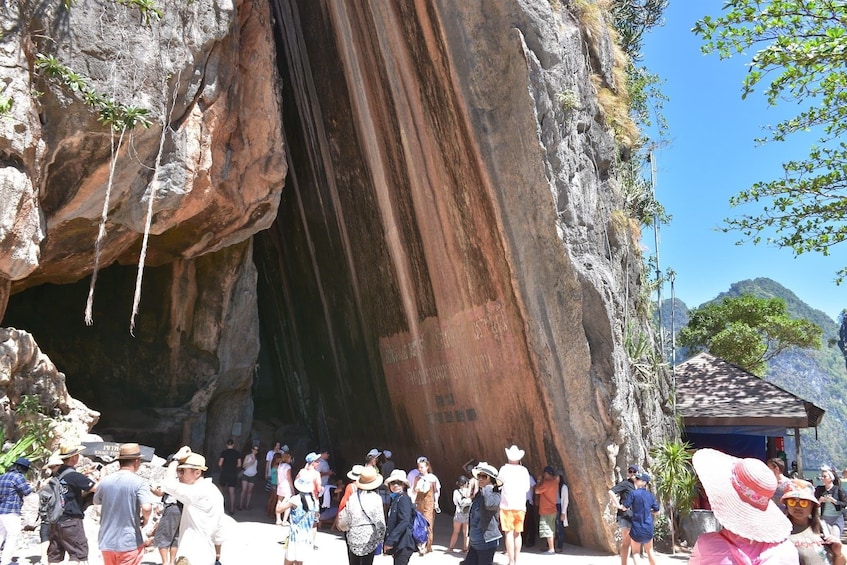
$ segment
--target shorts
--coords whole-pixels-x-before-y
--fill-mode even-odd
[[[632,518],[622,515],[617,517],[617,525],[621,530],[625,529],[628,530],[632,528]]]
[[[539,515],[539,529],[538,527],[539,537],[543,539],[555,537],[557,514],[551,514],[547,515]]]
[[[465,524],[469,524],[469,512],[465,512],[457,511],[454,515],[453,521],[456,523]]]
[[[70,517],[53,524],[51,528],[47,553],[49,563],[62,563],[67,552],[70,561],[87,561],[89,551],[87,539],[84,529],[82,517]]]
[[[511,532],[509,531],[520,533],[524,531],[525,510],[501,509],[499,510],[501,530],[504,532]]]
[[[154,536],[154,546],[161,549],[175,547],[178,545],[178,536],[181,517],[181,512],[178,505],[175,503],[166,505],[158,522]]]
[[[243,473],[242,478],[242,482],[251,483],[249,484],[254,484],[256,483],[258,479],[258,475],[253,475],[251,476]]]
[[[228,487],[235,488],[238,482],[236,474],[232,474],[228,473],[227,474],[221,473],[219,481],[221,487]]]
[[[144,548],[143,546],[136,549],[125,551],[110,551],[106,550],[101,552],[102,554],[104,565],[140,565],[144,552]]]

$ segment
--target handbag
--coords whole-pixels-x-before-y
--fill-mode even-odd
[[[347,532],[349,529],[351,521],[351,517],[350,512],[346,505],[342,510],[338,512],[336,525],[337,529],[343,532]]]

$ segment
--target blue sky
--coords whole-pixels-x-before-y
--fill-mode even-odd
[[[644,64],[665,80],[662,90],[669,98],[663,112],[669,124],[668,143],[655,151],[657,197],[672,217],[671,223],[661,226],[659,253],[661,270],[671,268],[676,272],[675,295],[690,307],[696,307],[728,289],[732,282],[766,276],[791,289],[801,300],[835,318],[847,305],[847,283],[837,286],[834,282],[835,272],[847,265],[847,243],[833,248],[828,258],[815,253],[795,257],[792,250],[748,243],[737,246],[741,233],[722,233],[717,230],[725,218],[737,215],[743,208],[730,208],[729,198],[758,180],[769,180],[781,174],[781,163],[792,157],[803,158],[816,138],[813,134],[784,143],[756,144],[755,138],[764,136],[763,128],[793,114],[796,106],[769,107],[763,97],[757,94],[741,101],[741,86],[749,58],[739,56],[723,61],[715,54],[705,55],[700,51],[701,39],[690,31],[697,19],[705,15],[719,15],[722,0],[671,0],[665,15],[665,25],[650,32],[644,43]],[[651,229],[644,232],[644,243],[652,253],[654,236]],[[670,288],[666,285],[662,298],[670,297]]]

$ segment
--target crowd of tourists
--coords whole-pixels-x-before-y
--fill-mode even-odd
[[[138,565],[148,547],[157,547],[164,565],[219,565],[221,545],[225,543],[236,512],[250,509],[256,486],[267,493],[267,514],[285,533],[281,557],[286,565],[320,562],[315,534],[322,523],[343,533],[350,565],[369,564],[381,553],[391,556],[395,564],[407,564],[413,555],[432,553],[434,515],[441,512],[442,484],[426,455],[418,457],[410,471],[396,468],[391,452],[374,449],[345,473],[347,481],[339,480],[329,462],[329,453],[310,452],[297,472],[287,446],[276,444],[261,461],[257,445],[242,456],[230,440],[218,460],[218,485],[207,474],[206,458],[185,446],[166,460],[163,472],[145,479],[138,474],[143,458],[138,443],[120,444],[116,458],[118,468],[101,476],[97,467],[77,468],[83,446],[62,446],[44,465],[50,476],[38,493],[42,563],[87,563],[89,549],[82,518],[89,502],[100,506],[98,545],[105,565]],[[691,459],[703,494],[698,507],[711,510],[722,529],[699,535],[688,560],[691,565],[847,565],[841,542],[847,498],[834,469],[822,467],[818,486],[797,477],[786,477],[783,459],[736,458],[713,449],[699,449]],[[542,539],[542,553],[553,554],[563,545],[568,509],[568,489],[554,468],[546,466],[537,479],[521,462],[526,453],[514,445],[504,449],[505,463],[499,466],[483,461],[467,461],[452,488],[453,527],[446,553],[463,552],[465,565],[492,564],[496,552],[503,549],[509,565],[516,565],[523,547]],[[661,508],[651,490],[651,477],[636,464],[627,468],[627,478],[609,490],[609,502],[616,510],[621,536],[621,565],[640,553],[653,565],[654,518]],[[25,477],[31,463],[21,456],[0,477],[0,564],[13,563],[21,529],[21,501],[34,490]]]
[[[347,481],[338,480],[329,463],[329,452],[309,453],[297,471],[287,446],[276,443],[261,461],[258,445],[242,456],[230,439],[218,459],[217,485],[209,475],[205,457],[186,446],[167,458],[162,472],[141,477],[142,453],[137,442],[119,445],[115,468],[80,464],[84,446],[62,446],[46,463],[39,493],[39,513],[43,563],[88,563],[89,547],[83,522],[88,505],[99,505],[98,547],[105,565],[139,565],[147,551],[157,548],[163,565],[220,565],[220,554],[237,512],[249,510],[257,492],[267,492],[267,515],[286,532],[282,560],[289,565],[320,562],[315,539],[321,523],[344,533],[349,564],[370,564],[378,553],[390,555],[397,564],[408,563],[412,555],[432,553],[434,516],[441,512],[442,484],[426,455],[418,457],[409,472],[396,468],[390,451],[373,449],[346,473]],[[546,467],[537,480],[521,462],[526,453],[514,445],[505,449],[505,463],[498,467],[483,461],[467,461],[452,490],[453,528],[447,553],[464,553],[464,564],[492,564],[495,552],[504,546],[510,565],[515,565],[526,539],[529,546],[539,537],[550,554],[562,545],[567,518],[568,490],[552,467]],[[13,563],[21,531],[22,500],[35,491],[26,478],[32,464],[21,456],[0,477],[0,564]]]
[[[844,513],[847,508],[847,499],[834,470],[827,466],[821,468],[820,480],[823,484],[816,486],[798,476],[790,478],[785,475],[785,461],[779,457],[764,461],[753,458],[737,458],[713,449],[699,449],[693,454],[692,463],[699,482],[698,490],[701,495],[696,504],[699,509],[711,510],[720,526],[719,530],[698,535],[689,559],[689,565],[846,565],[847,561],[842,551],[841,537],[844,531]],[[651,565],[655,565],[652,544],[654,529],[653,517],[660,510],[655,498],[645,489],[651,478],[636,465],[631,465],[627,471],[628,477],[609,490],[610,503],[618,510],[617,521],[621,536],[620,557],[622,565],[627,565],[630,557],[643,551]]]
[[[425,555],[432,551],[434,515],[441,513],[442,483],[426,456],[417,457],[414,468],[408,471],[396,468],[390,450],[371,449],[366,455],[362,464],[353,465],[346,475],[348,482],[337,480],[328,462],[329,452],[307,454],[304,468],[293,474],[287,457],[287,447],[278,444],[265,456],[269,493],[269,514],[288,531],[284,560],[287,565],[310,563],[316,555],[315,536],[320,523],[343,532],[350,565],[371,564],[378,553],[392,556],[394,564],[406,564],[414,554]],[[505,449],[505,463],[498,467],[483,461],[467,461],[452,490],[453,529],[446,553],[463,552],[466,565],[491,564],[502,541],[510,565],[516,564],[525,538],[534,545],[536,536],[544,541],[547,553],[552,554],[564,544],[564,529],[567,525],[568,490],[552,467],[546,467],[537,481],[521,462],[526,452],[513,445]],[[253,460],[241,462],[243,476]],[[245,507],[230,508],[230,512],[237,512]]]

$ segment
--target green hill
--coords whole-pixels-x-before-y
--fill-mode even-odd
[[[803,447],[803,464],[807,476],[811,476],[809,472],[824,462],[842,469],[847,468],[847,453],[844,449],[847,439],[847,371],[844,356],[836,344],[840,325],[822,311],[811,308],[791,291],[770,278],[757,278],[733,283],[729,290],[717,296],[715,300],[749,294],[763,298],[779,297],[785,300],[789,314],[795,318],[805,318],[820,326],[823,331],[823,347],[819,350],[809,350],[793,349],[780,354],[769,363],[765,379],[825,409],[826,413],[819,428],[801,432]],[[677,316],[674,329],[678,332],[688,320],[688,308],[679,300],[672,310],[676,312],[685,312],[684,316]],[[670,333],[670,301],[666,300],[662,305],[664,330]],[[786,438],[786,451],[791,461],[794,450],[793,442]],[[677,361],[686,359],[685,352],[677,351]]]

